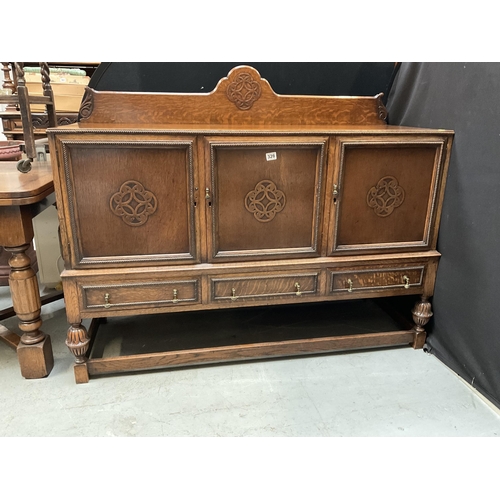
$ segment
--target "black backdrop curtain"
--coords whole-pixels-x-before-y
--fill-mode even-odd
[[[288,63],[278,62],[126,62],[101,63],[92,77],[89,86],[97,90],[152,92],[170,92],[207,93],[214,89],[221,78],[225,77],[232,68],[241,64],[249,65],[257,69],[263,78],[267,79],[275,92],[279,94],[334,95],[365,95],[372,96],[382,92],[386,100],[395,66],[392,62],[342,62],[334,63],[300,62]]]
[[[399,125],[452,129],[455,133],[437,249],[442,253],[433,302],[435,314],[429,330],[428,345],[430,351],[496,405],[500,407],[500,328],[499,324],[500,298],[500,63],[402,63],[395,79],[387,104],[390,124]]]

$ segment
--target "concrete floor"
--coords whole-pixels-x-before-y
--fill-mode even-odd
[[[54,369],[47,379],[26,380],[21,377],[15,352],[0,342],[0,436],[35,436],[62,437],[85,436],[257,436],[261,437],[420,436],[496,436],[500,434],[500,412],[486,403],[453,373],[434,357],[410,348],[400,348],[167,370],[104,376],[91,379],[88,384],[75,385],[73,371],[73,358],[64,343],[67,326],[63,300],[42,307],[43,331],[51,336],[55,361]],[[218,328],[223,336],[259,323],[273,329],[277,326],[260,311],[258,318],[217,311]],[[123,352],[128,337],[137,344],[137,335],[127,334],[123,323],[118,322],[118,334],[110,332],[105,345],[97,348],[101,354]],[[313,318],[305,317],[301,323],[286,310],[289,328],[325,328],[327,317],[317,308]],[[10,296],[7,287],[0,287],[0,309],[10,304]],[[15,318],[2,323],[16,331]],[[338,323],[350,327],[341,316]],[[181,316],[171,321],[181,321]]]

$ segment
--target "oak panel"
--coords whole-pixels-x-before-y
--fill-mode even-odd
[[[187,304],[195,304],[200,302],[200,284],[197,279],[187,280],[155,281],[147,282],[113,283],[94,285],[80,286],[83,299],[83,308],[87,310],[114,310],[118,309],[127,310],[149,307],[154,308],[168,305],[177,306]]]
[[[413,267],[390,268],[368,269],[358,269],[346,271],[330,270],[330,292],[336,293],[341,292],[355,293],[359,291],[365,292],[370,291],[378,292],[390,289],[411,290],[411,293],[416,293],[415,288],[420,289],[424,283],[425,265]]]
[[[431,230],[442,160],[443,141],[396,141],[391,137],[388,141],[370,141],[342,142],[340,150],[339,181],[339,191],[336,216],[330,230],[333,237],[333,251],[355,251],[392,250],[407,247],[430,247]]]
[[[85,123],[144,124],[163,124],[167,123],[180,125],[209,124],[213,127],[219,124],[247,124],[253,127],[260,125],[301,125],[328,124],[375,125],[384,123],[387,113],[381,99],[382,95],[362,97],[285,96],[275,94],[267,80],[263,79],[255,68],[247,66],[239,66],[230,71],[227,77],[222,78],[212,92],[196,94],[121,92],[105,92],[88,89],[82,101],[80,112],[80,120]]]
[[[319,272],[313,273],[304,273],[262,276],[222,277],[211,277],[211,299],[215,301],[224,300],[229,300],[235,302],[246,301],[250,299],[274,299],[288,297],[295,297],[299,298],[303,296],[318,295],[318,282]]]
[[[73,248],[77,264],[118,265],[136,261],[193,260],[197,258],[196,237],[194,211],[194,182],[192,141],[177,142],[165,140],[140,143],[124,139],[120,141],[63,141],[66,174],[65,178],[73,237]]]
[[[243,143],[241,138],[219,142],[208,141],[210,148],[210,178],[211,254],[212,259],[229,258],[233,260],[251,257],[256,258],[285,256],[289,257],[318,255],[321,218],[326,139],[322,138],[292,141],[284,138],[279,141],[248,140]]]

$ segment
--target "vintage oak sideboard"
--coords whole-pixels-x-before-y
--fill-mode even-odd
[[[132,370],[404,344],[422,348],[426,334],[424,327],[432,315],[429,298],[433,293],[439,257],[436,244],[453,132],[389,126],[381,97],[278,96],[254,68],[239,65],[220,81],[214,91],[204,94],[101,92],[87,89],[81,105],[79,123],[48,130],[65,268],[62,275],[68,322],[67,345],[76,358],[75,373],[77,383],[87,382],[91,375]],[[83,319],[185,311],[371,298],[402,295],[420,295],[412,313],[415,324],[410,330],[265,342],[96,359],[89,358],[90,335],[82,324]]]

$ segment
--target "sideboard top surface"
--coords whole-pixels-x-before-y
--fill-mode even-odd
[[[56,130],[58,134],[87,133],[118,133],[122,132],[144,134],[151,133],[172,134],[211,135],[230,135],[234,134],[241,135],[322,135],[362,135],[366,134],[375,135],[383,135],[389,133],[403,135],[429,135],[436,134],[453,135],[454,131],[442,129],[434,129],[387,125],[388,124],[360,125],[281,125],[271,126],[251,124],[247,125],[209,124],[166,124],[151,123],[137,124],[97,123],[80,122],[62,126],[55,129],[48,129],[49,134]]]

